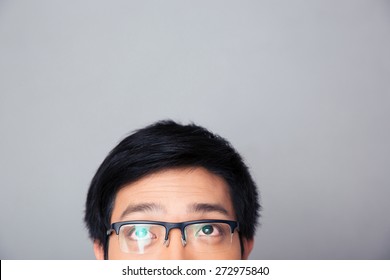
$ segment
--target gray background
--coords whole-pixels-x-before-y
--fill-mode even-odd
[[[390,6],[389,1],[370,0],[320,1],[182,1],[65,1],[41,0],[29,1],[1,0],[0,8],[0,259],[94,259],[92,247],[82,221],[86,191],[95,170],[111,148],[131,131],[160,119],[169,118],[185,123],[194,121],[229,139],[242,154],[251,169],[260,189],[264,209],[252,259],[390,259],[390,191],[389,186],[390,148]]]

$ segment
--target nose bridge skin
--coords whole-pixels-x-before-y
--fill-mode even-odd
[[[182,239],[182,233],[180,229],[178,228],[173,228],[169,231],[168,235],[168,239],[164,246],[163,250],[162,248],[160,259],[171,260],[189,259],[188,253],[183,244]]]

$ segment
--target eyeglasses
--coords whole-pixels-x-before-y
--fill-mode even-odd
[[[218,252],[228,250],[232,243],[232,239],[235,229],[239,229],[238,222],[226,220],[198,220],[179,223],[172,223],[156,221],[129,221],[113,223],[107,232],[107,236],[111,235],[113,231],[117,234],[121,251],[125,253],[142,254],[155,253],[165,246],[169,246],[169,232],[175,228],[180,229],[182,238],[182,244],[195,252]]]

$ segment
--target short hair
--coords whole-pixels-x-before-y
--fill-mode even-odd
[[[110,227],[110,221],[117,192],[123,187],[140,179],[147,175],[169,169],[189,167],[202,167],[225,180],[229,187],[230,195],[239,226],[240,241],[242,237],[250,239],[254,236],[259,217],[260,205],[258,201],[259,195],[255,184],[243,159],[228,141],[200,126],[193,124],[185,125],[179,124],[171,120],[160,121],[141,129],[126,137],[111,151],[101,164],[91,182],[88,192],[84,219],[91,238],[102,245],[106,255],[108,248],[106,232]]]

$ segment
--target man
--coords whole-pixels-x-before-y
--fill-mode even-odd
[[[160,121],[137,131],[124,139],[111,151],[98,169],[91,182],[86,201],[85,221],[91,237],[94,241],[94,251],[97,259],[247,259],[253,247],[255,233],[260,207],[255,183],[241,157],[226,140],[197,125],[183,125],[170,121]]]

